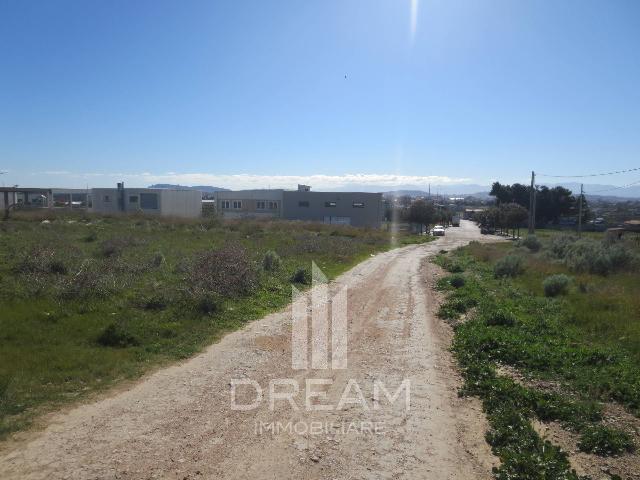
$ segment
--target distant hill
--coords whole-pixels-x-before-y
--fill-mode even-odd
[[[209,186],[186,186],[170,184],[156,184],[149,186],[149,188],[166,189],[191,190],[196,190],[208,193],[219,191],[229,191],[229,189],[219,187]]]

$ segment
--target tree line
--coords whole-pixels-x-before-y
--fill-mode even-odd
[[[573,195],[572,190],[559,186],[550,188],[546,186],[536,186],[536,198],[535,219],[536,225],[557,224],[561,217],[569,216],[578,218],[580,195]],[[514,203],[528,210],[530,203],[531,186],[516,183],[511,185],[504,185],[494,181],[490,194],[496,198],[497,205]],[[583,195],[582,201],[583,223],[591,217],[586,200]]]

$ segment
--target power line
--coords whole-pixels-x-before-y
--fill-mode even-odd
[[[536,176],[540,176],[556,178],[582,178],[591,177],[604,176],[625,173],[636,171],[640,171],[640,167],[624,170],[608,172],[599,173],[582,175],[554,175],[539,173],[536,172]]]
[[[584,192],[587,194],[594,194],[598,193],[611,191],[628,188],[632,186],[640,184],[640,180],[639,180],[629,184],[621,186],[604,189],[591,192]]]

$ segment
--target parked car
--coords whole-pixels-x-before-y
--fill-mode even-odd
[[[441,225],[435,225],[432,231],[432,235],[435,236],[444,236],[445,234],[445,230],[443,226]]]

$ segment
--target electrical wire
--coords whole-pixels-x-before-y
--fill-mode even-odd
[[[586,194],[590,194],[590,195],[598,193],[611,191],[628,188],[632,186],[640,184],[640,180],[621,186],[605,189],[589,192],[583,192]]]
[[[608,172],[599,173],[582,175],[554,175],[539,173],[534,174],[537,176],[541,176],[555,178],[582,178],[591,177],[604,176],[625,173],[636,171],[640,171],[640,167],[624,170]]]

